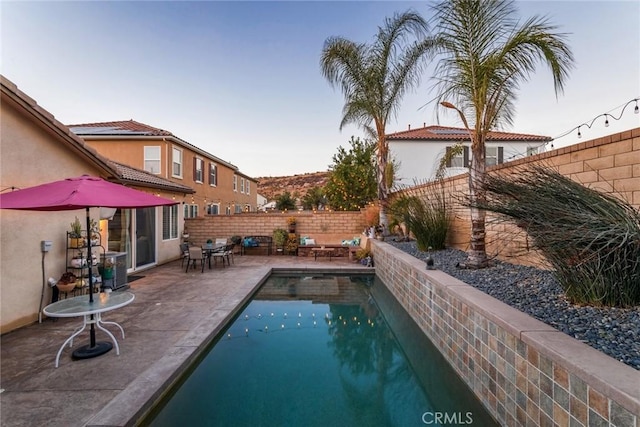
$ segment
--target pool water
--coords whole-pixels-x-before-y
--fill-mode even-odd
[[[497,425],[447,363],[379,281],[373,276],[318,275],[303,277],[271,276],[250,302],[218,339],[208,353],[145,424],[155,426],[371,426],[467,425],[488,426]]]

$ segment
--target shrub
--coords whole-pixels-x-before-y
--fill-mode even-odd
[[[390,205],[389,210],[392,216],[402,220],[407,228],[407,234],[412,233],[415,237],[418,249],[425,252],[431,246],[434,250],[445,249],[446,239],[450,224],[450,213],[445,197],[443,184],[440,182],[435,185],[427,185],[417,186],[415,192],[400,192]]]
[[[619,306],[631,306],[640,304],[640,212],[614,195],[608,195],[586,187],[548,168],[539,166],[527,166],[508,176],[489,175],[485,182],[487,201],[478,207],[501,214],[513,221],[528,233],[535,248],[539,249],[553,267],[555,276],[564,290],[567,297],[574,302]]]

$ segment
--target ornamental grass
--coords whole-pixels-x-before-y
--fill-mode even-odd
[[[426,251],[430,248],[435,250],[444,249],[451,220],[450,210],[448,206],[442,181],[429,185],[416,185],[411,193],[407,192],[399,192],[389,206],[389,211],[397,223],[404,223],[407,229],[407,234],[413,234],[416,240],[417,248],[421,251]]]
[[[617,196],[600,192],[580,184],[545,166],[525,166],[508,175],[488,174],[485,181],[486,201],[477,207],[504,215],[528,233],[535,247],[544,255],[553,268],[556,278],[564,290],[566,297],[575,303],[628,307],[640,304],[640,212]]]

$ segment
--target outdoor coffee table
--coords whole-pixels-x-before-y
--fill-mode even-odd
[[[55,362],[55,367],[59,367],[59,359],[64,348],[69,342],[70,348],[73,344],[73,339],[86,329],[88,325],[93,325],[107,334],[111,338],[116,349],[116,354],[119,355],[119,347],[116,339],[113,334],[101,325],[115,325],[120,329],[123,339],[125,335],[122,327],[117,322],[109,322],[101,320],[101,314],[110,311],[123,307],[131,303],[134,299],[135,295],[129,292],[98,293],[91,303],[87,295],[79,296],[58,301],[47,306],[43,309],[43,313],[50,317],[83,317],[83,322],[62,345],[57,354]],[[113,346],[107,342],[95,343],[95,347],[83,348],[76,350],[73,354],[75,358],[83,358],[94,357],[108,352]]]
[[[311,249],[314,254],[314,260],[318,261],[317,260],[318,253],[323,253],[328,254],[329,258],[329,262],[330,261],[333,254],[333,248],[328,248],[322,247],[320,248],[313,248]]]

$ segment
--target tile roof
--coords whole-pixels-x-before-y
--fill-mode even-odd
[[[387,134],[387,140],[414,140],[418,141],[469,140],[469,135],[467,130],[463,128],[447,127],[434,125],[432,126],[426,126],[419,128]],[[542,142],[551,141],[553,138],[546,136],[493,131],[488,133],[488,140],[494,141],[535,142]]]
[[[174,136],[171,132],[157,128],[132,120],[126,121],[116,121],[68,125],[71,131],[77,135],[81,136],[86,135],[128,135],[151,136]]]
[[[168,180],[151,173],[132,167],[131,166],[110,160],[110,162],[120,175],[120,180],[125,181],[132,184],[139,185],[149,186],[160,189],[191,194],[196,192],[194,189],[188,186]]]
[[[220,163],[239,173],[238,167],[230,162],[219,158],[180,138],[168,131],[150,126],[133,120],[126,121],[115,121],[67,125],[70,130],[76,135],[87,139],[113,136],[118,137],[127,136],[133,139],[137,137],[165,137],[172,138],[173,141],[205,156],[215,162]],[[247,178],[254,179],[247,176]]]

